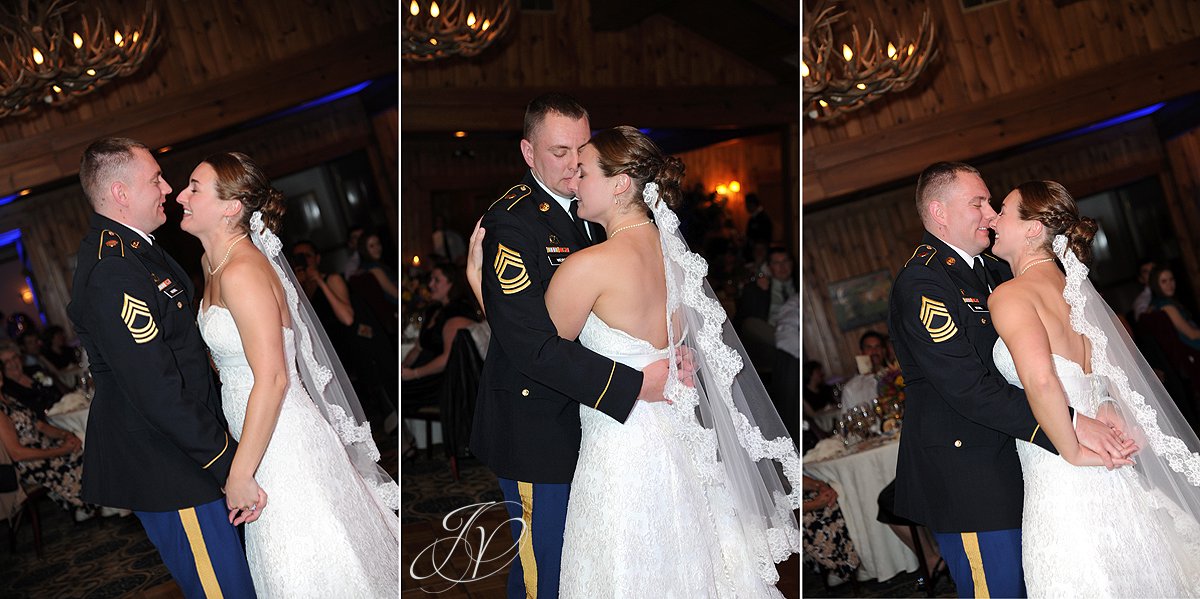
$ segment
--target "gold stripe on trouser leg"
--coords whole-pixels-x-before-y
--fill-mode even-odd
[[[522,504],[522,518],[524,525],[519,545],[519,556],[523,572],[527,598],[536,599],[537,593],[537,568],[533,546],[532,531],[533,483],[518,482],[518,488]]]
[[[211,561],[194,508],[188,508],[178,511],[185,532],[192,551],[198,575],[207,599],[223,599],[223,595],[214,571]]]
[[[979,546],[977,533],[961,533],[964,551],[970,565],[974,587],[974,596],[978,599],[990,598],[986,578],[982,557]]]

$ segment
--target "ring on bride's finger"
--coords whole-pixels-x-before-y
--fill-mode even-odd
[[[253,512],[257,510],[257,504],[252,504],[249,509],[252,513]]]

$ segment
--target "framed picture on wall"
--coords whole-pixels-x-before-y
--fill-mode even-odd
[[[889,271],[885,269],[829,284],[829,291],[835,317],[841,330],[846,331],[886,319],[888,315],[888,304],[892,279]]]

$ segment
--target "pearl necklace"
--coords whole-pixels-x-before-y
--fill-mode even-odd
[[[607,236],[610,238],[614,237],[618,233],[627,229],[638,227],[653,223],[652,219],[639,223],[618,228]]]
[[[229,245],[223,259],[220,262],[215,268],[209,269],[210,276],[215,275],[223,266],[229,258],[232,250],[235,245],[248,236],[248,232],[239,237],[229,244]]]
[[[1024,267],[1017,276],[1023,275],[1030,268],[1036,265],[1043,263],[1050,262],[1056,259],[1052,257],[1039,260],[1032,262]]]

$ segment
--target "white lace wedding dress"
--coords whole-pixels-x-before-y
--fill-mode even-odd
[[[1142,486],[1136,467],[1123,467],[1111,472],[1102,467],[1074,467],[1059,456],[1020,439],[1016,447],[1022,466],[1025,491],[1022,528],[1022,554],[1027,590],[1030,597],[1190,597],[1189,582],[1195,584],[1197,556],[1177,555],[1168,549],[1162,520],[1154,513],[1166,504]],[[1054,366],[1071,405],[1078,412],[1093,418],[1107,393],[1102,376],[1085,373],[1081,365],[1054,354]],[[1009,383],[1021,387],[1013,359],[1003,339],[998,339],[992,354],[997,367]]]
[[[268,503],[258,521],[245,525],[246,554],[257,596],[270,599],[300,597],[394,598],[398,596],[398,543],[386,519],[396,517],[377,506],[370,489],[351,464],[340,439],[312,402],[297,373],[293,330],[282,329],[290,379],[274,432],[254,478],[268,495]],[[253,378],[232,313],[218,305],[201,310],[197,321],[221,376],[223,408],[233,437],[240,438]]]
[[[682,430],[670,404],[638,402],[624,424],[588,406],[581,406],[582,444],[567,511],[559,593],[564,598],[627,598],[782,597],[778,590],[763,581],[724,487],[703,484],[684,442]],[[638,370],[668,355],[667,350],[654,348],[650,343],[610,327],[593,313],[589,315],[579,337],[586,348]]]

